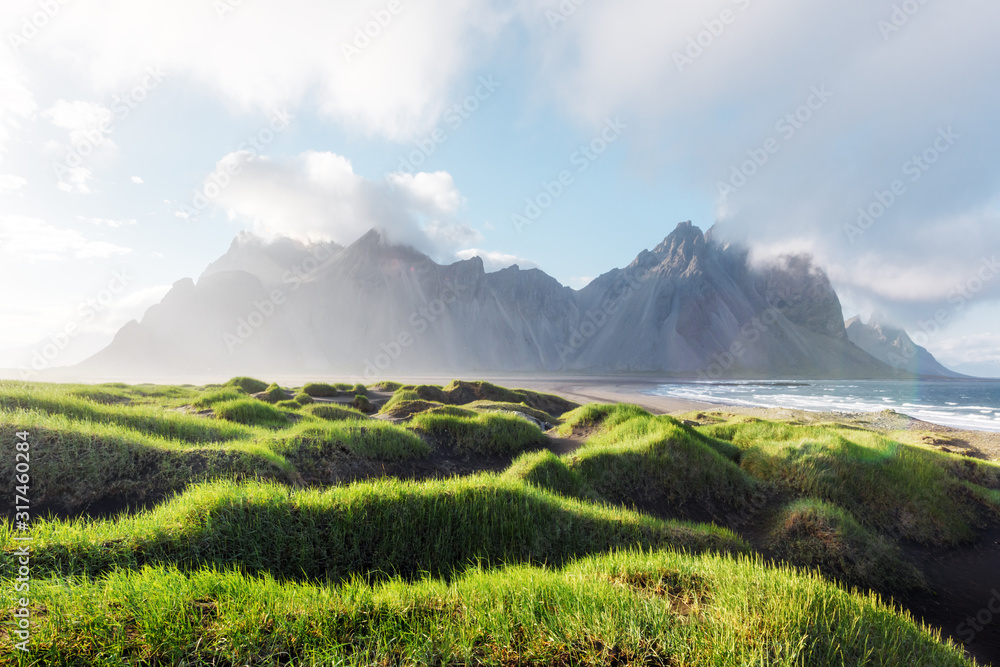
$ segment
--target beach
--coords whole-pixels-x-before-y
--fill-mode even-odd
[[[759,407],[740,405],[729,405],[650,394],[663,384],[658,381],[623,377],[581,378],[517,379],[509,378],[490,380],[502,384],[556,394],[579,403],[597,402],[610,403],[624,402],[638,405],[655,414],[664,414],[688,418],[697,417],[697,413],[752,416],[760,419],[789,420],[803,424],[820,423],[836,423],[888,433],[909,444],[929,447],[942,451],[994,461],[1000,460],[1000,432],[957,428],[925,421],[889,410],[848,412],[836,411],[817,411],[780,407]]]

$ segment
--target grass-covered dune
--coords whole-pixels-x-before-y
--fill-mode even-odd
[[[864,525],[881,532],[924,544],[952,545],[974,540],[978,530],[988,522],[995,522],[1000,508],[995,492],[1000,488],[1000,465],[906,445],[879,433],[836,425],[820,426],[802,426],[746,418],[706,427],[702,432],[740,448],[740,469],[788,494],[815,498],[843,508]]]
[[[110,520],[43,521],[35,526],[33,566],[36,574],[97,575],[115,568],[134,569],[146,564],[170,564],[186,569],[208,566],[269,573],[280,578],[333,579],[395,575],[411,578],[425,574],[448,577],[472,564],[496,565],[507,563],[559,564],[577,556],[632,546],[669,547],[691,551],[744,551],[747,545],[725,528],[665,521],[624,510],[564,498],[502,477],[487,475],[417,483],[383,479],[324,490],[293,490],[278,485],[217,483],[199,486],[155,509],[137,515]],[[16,569],[15,554],[9,550],[0,554],[0,566]]]
[[[816,576],[764,565],[759,560],[711,555],[693,556],[671,551],[625,551],[586,557],[556,569],[525,566],[470,570],[451,582],[430,578],[416,582],[397,580],[372,584],[359,580],[333,585],[296,583],[229,570],[180,571],[169,567],[118,570],[102,578],[47,578],[35,582],[35,603],[46,612],[35,634],[33,651],[21,664],[44,665],[359,665],[759,665],[794,666],[861,665],[958,667],[970,664],[957,648],[942,644],[934,634],[872,596],[846,592]],[[0,663],[14,663],[9,639],[0,635]]]
[[[161,387],[149,385],[59,385],[0,382],[0,435],[10,438],[15,431],[26,430],[32,434],[32,497],[36,507],[64,514],[102,511],[157,502],[195,483],[218,479],[235,480],[258,479],[297,484],[364,477],[392,462],[400,474],[427,475],[435,471],[423,469],[408,470],[400,463],[433,457],[480,455],[509,458],[529,449],[543,447],[546,440],[538,425],[516,415],[496,412],[492,403],[465,408],[447,407],[462,414],[422,414],[406,425],[373,418],[353,406],[354,399],[385,389],[384,383],[370,390],[362,385],[306,385],[322,403],[304,392],[241,376],[223,385],[200,387]],[[535,393],[523,397],[486,383],[454,383],[448,387],[453,401],[484,395],[512,396],[560,406],[559,398]],[[0,456],[0,477],[12,478],[14,458]],[[331,402],[327,394],[344,391],[353,403]],[[296,400],[273,402],[278,393],[296,396]]]
[[[971,548],[1000,529],[1000,465],[897,441],[892,435],[831,423],[804,425],[717,413],[659,417],[631,405],[575,405],[558,397],[477,382],[431,385],[312,383],[298,388],[245,377],[206,387],[0,383],[0,437],[9,443],[26,430],[31,444],[31,566],[32,654],[15,653],[11,605],[0,607],[0,665],[330,665],[971,665],[961,650],[884,600],[939,595],[922,553]],[[0,521],[0,586],[12,591],[19,560],[14,524]],[[13,479],[15,459],[0,455],[0,478]],[[147,508],[109,517],[124,501]],[[47,507],[63,518],[40,518]]]

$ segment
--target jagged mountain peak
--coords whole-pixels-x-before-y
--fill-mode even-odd
[[[701,229],[693,225],[691,221],[678,223],[674,231],[669,234],[652,252],[660,261],[661,266],[667,269],[685,269],[703,255],[707,247],[706,239]]]

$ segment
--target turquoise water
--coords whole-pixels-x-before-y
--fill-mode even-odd
[[[1000,381],[729,381],[661,384],[652,394],[720,404],[766,407],[782,407],[816,411],[867,412],[889,409],[926,421],[966,429],[1000,431]]]

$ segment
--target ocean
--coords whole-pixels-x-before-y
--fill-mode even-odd
[[[964,429],[1000,431],[1000,380],[933,380],[929,381],[728,381],[673,383],[660,385],[652,394],[719,404],[765,407],[781,407],[814,411],[869,412],[890,409],[925,421]]]

